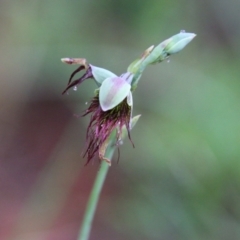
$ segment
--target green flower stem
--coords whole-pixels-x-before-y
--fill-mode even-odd
[[[89,238],[90,233],[93,219],[96,209],[97,205],[100,195],[106,176],[108,172],[109,166],[106,162],[107,161],[102,161],[93,186],[89,199],[84,217],[78,238],[78,240],[88,240]],[[114,153],[115,148],[114,146],[108,148],[105,157],[111,160]]]
[[[106,161],[102,161],[93,186],[89,199],[85,213],[80,231],[79,233],[78,240],[88,240],[89,238],[90,233],[93,219],[96,209],[97,205],[100,195],[105,179],[108,172],[109,166]],[[114,142],[116,138],[116,133],[117,132],[113,131],[109,138],[109,146],[106,151],[105,156],[107,159],[111,160],[113,156],[116,146]],[[130,124],[132,128],[134,127],[141,115],[137,115],[131,119],[131,124]],[[122,129],[122,139],[123,139],[128,135],[127,130],[125,125]]]

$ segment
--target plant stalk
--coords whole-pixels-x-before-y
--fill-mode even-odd
[[[90,233],[94,215],[95,213],[98,202],[102,188],[108,172],[109,166],[106,162],[107,161],[102,161],[98,172],[92,189],[84,216],[81,228],[79,233],[78,240],[88,240],[89,238]],[[114,146],[108,148],[105,156],[109,159],[111,160],[114,152],[115,148]]]

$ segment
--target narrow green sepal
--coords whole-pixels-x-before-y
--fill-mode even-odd
[[[141,116],[142,115],[137,115],[133,117],[130,121],[131,131],[133,128],[136,124]],[[128,132],[126,126],[124,125],[122,129],[122,133],[121,138],[123,141],[125,137],[126,138],[128,134]]]

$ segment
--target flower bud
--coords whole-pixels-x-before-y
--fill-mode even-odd
[[[128,68],[127,71],[134,74],[139,70],[140,65],[146,57],[150,54],[154,47],[154,45],[151,46],[143,52],[142,56],[131,63]]]
[[[160,44],[159,45],[155,47],[149,56],[143,61],[142,65],[144,65],[144,69],[147,65],[151,64],[155,64],[154,63],[160,62],[164,59],[166,54],[164,52],[164,45]],[[163,42],[167,41],[169,40],[166,40]]]
[[[188,43],[192,41],[192,39],[197,35],[193,33],[189,33],[182,31],[181,32],[173,36],[170,39],[169,38],[167,43],[161,43],[165,45],[164,50],[168,55],[174,54],[182,50]]]
[[[160,62],[164,60],[170,55],[174,54],[182,50],[196,35],[197,34],[192,33],[188,33],[184,31],[181,31],[181,32],[167,39],[162,42],[152,50],[152,51],[147,58],[143,61],[143,65],[146,67],[148,64],[152,64]]]

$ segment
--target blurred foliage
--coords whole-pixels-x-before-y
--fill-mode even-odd
[[[0,51],[1,55],[0,76],[1,101],[0,124],[1,133],[0,170],[0,239],[22,240],[35,239],[76,239],[88,196],[99,165],[98,160],[84,168],[85,161],[80,154],[84,146],[87,118],[75,118],[74,114],[80,114],[86,107],[85,103],[91,99],[95,87],[93,82],[86,81],[77,92],[71,91],[67,96],[60,96],[74,67],[61,64],[60,57],[83,57],[96,66],[103,67],[119,74],[148,47],[158,43],[184,29],[189,32],[194,32],[198,35],[186,49],[162,64],[151,66],[145,71],[134,95],[134,115],[143,114],[132,135],[135,146],[133,150],[127,139],[121,149],[121,159],[111,167],[94,222],[91,239],[139,239],[192,239],[240,239],[240,103],[239,40],[240,36],[239,1],[205,0],[160,1],[154,0],[147,1],[131,0],[69,1],[65,0],[53,1],[28,0],[16,1],[0,1]]]

